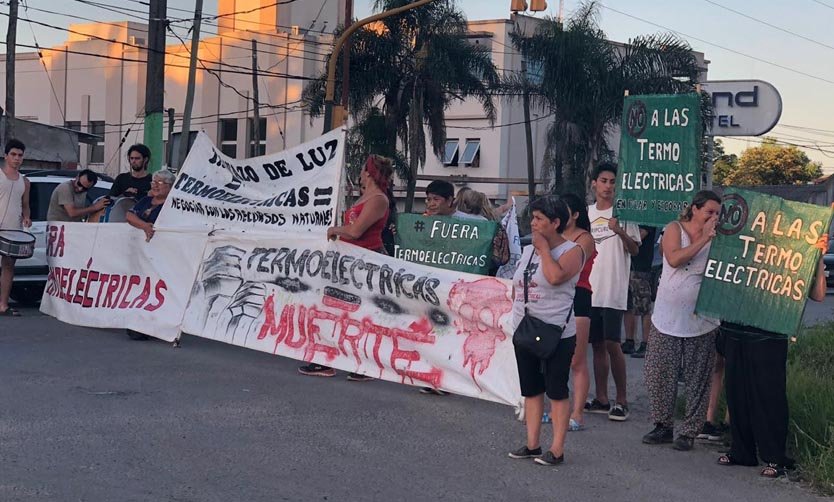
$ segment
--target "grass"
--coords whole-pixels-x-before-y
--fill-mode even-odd
[[[815,488],[827,495],[834,495],[834,322],[809,328],[790,345],[787,372],[787,391],[790,409],[790,427],[788,445],[790,452],[797,460],[802,477],[809,481]]]

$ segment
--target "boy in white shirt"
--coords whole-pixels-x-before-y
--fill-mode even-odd
[[[627,303],[631,256],[638,254],[640,242],[640,234],[638,226],[632,223],[621,224],[613,215],[617,167],[606,163],[597,168],[591,185],[597,202],[588,207],[592,235],[595,240],[598,254],[590,275],[592,294],[591,327],[589,339],[593,349],[594,370],[596,397],[585,405],[586,411],[592,413],[607,413],[610,420],[625,421],[629,415],[626,391],[626,367],[621,345],[622,323]],[[609,366],[614,379],[616,388],[616,399],[612,406],[608,398],[608,380]]]

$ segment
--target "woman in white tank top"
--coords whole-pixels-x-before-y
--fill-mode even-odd
[[[678,427],[674,448],[683,451],[691,449],[695,438],[703,426],[706,415],[715,355],[715,339],[719,323],[717,319],[703,317],[695,313],[695,307],[712,239],[715,235],[721,204],[721,198],[713,191],[699,191],[679,220],[666,225],[662,241],[663,268],[652,318],[652,326],[646,355],[645,374],[650,403],[650,414],[656,429],[643,436],[643,442],[649,444],[673,443],[673,418],[677,393],[678,376],[683,371],[686,393],[686,408],[683,421]]]

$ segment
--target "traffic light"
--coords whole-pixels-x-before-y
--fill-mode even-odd
[[[536,12],[540,11],[544,11],[547,9],[547,5],[546,0],[531,0],[530,5],[530,11]]]
[[[514,12],[526,11],[528,7],[527,4],[526,0],[512,0],[511,3],[511,11]]]

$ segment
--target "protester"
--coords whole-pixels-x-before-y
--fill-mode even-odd
[[[788,336],[757,328],[722,321],[721,330],[725,338],[725,382],[732,440],[730,451],[718,459],[718,464],[754,466],[758,464],[757,454],[766,465],[759,474],[767,478],[776,478],[785,474],[786,470],[795,468],[795,461],[786,455],[789,412],[786,391],[786,370],[788,346]],[[827,252],[828,235],[822,235],[814,246],[821,251],[814,280],[809,290],[809,299],[820,302],[826,298],[825,268],[822,255]]]
[[[434,180],[425,188],[426,197],[425,201],[426,207],[424,214],[426,216],[451,216],[456,215],[454,186],[449,182],[441,180]]]
[[[712,191],[704,190],[697,193],[678,221],[671,222],[665,228],[661,246],[663,257],[663,267],[652,322],[650,341],[646,358],[645,373],[650,405],[650,417],[656,428],[643,437],[642,441],[647,444],[673,443],[673,425],[677,396],[679,374],[683,374],[686,398],[684,417],[674,441],[674,449],[685,452],[693,448],[695,438],[702,428],[705,421],[714,362],[715,342],[719,320],[696,315],[695,308],[712,240],[715,235],[721,207],[721,198]]]
[[[590,233],[590,222],[588,216],[587,207],[582,199],[574,194],[564,194],[561,198],[567,205],[571,214],[562,237],[577,244],[582,247],[585,260],[576,285],[574,301],[574,316],[576,327],[576,341],[574,354],[571,363],[571,373],[574,391],[572,409],[568,427],[568,431],[578,431],[584,429],[584,406],[588,396],[590,384],[590,379],[587,361],[587,353],[590,324],[592,290],[590,285],[589,278],[597,253],[594,240]]]
[[[487,197],[481,192],[466,188],[462,188],[455,199],[457,210],[452,216],[456,218],[486,221],[494,221],[497,225],[496,233],[493,239],[493,246],[492,261],[490,268],[489,275],[494,276],[498,269],[509,261],[510,257],[509,240],[506,231],[503,227],[500,220],[495,214]]]
[[[109,194],[110,197],[119,197],[124,196],[139,200],[145,197],[151,189],[152,175],[148,173],[147,169],[151,155],[150,149],[143,144],[134,144],[128,150],[128,156],[130,171],[128,172],[119,174],[112,185]]]
[[[396,243],[397,225],[397,219],[398,213],[397,206],[392,184],[389,188],[386,194],[389,202],[389,212],[385,227],[382,232],[382,238],[384,247],[387,255],[392,256],[394,255]]]
[[[127,221],[130,225],[143,231],[146,236],[146,242],[150,241],[154,234],[154,224],[169,194],[175,180],[174,175],[169,171],[163,170],[153,174],[149,193],[135,204],[133,208],[127,213]]]
[[[610,420],[625,421],[629,415],[625,361],[621,345],[621,327],[624,313],[627,307],[627,295],[631,256],[637,254],[640,242],[640,234],[637,225],[628,222],[624,228],[613,214],[613,208],[617,169],[614,164],[604,163],[597,168],[592,183],[592,188],[597,202],[588,207],[592,235],[596,243],[597,259],[589,277],[593,292],[589,338],[592,345],[596,394],[594,399],[586,403],[585,410],[591,413],[607,413]],[[609,366],[616,386],[616,400],[612,407],[608,398],[608,380]]]
[[[393,170],[391,159],[370,154],[360,174],[361,197],[345,214],[344,225],[327,228],[327,239],[332,240],[339,238],[344,242],[377,252],[385,254],[382,233],[388,222],[389,206],[388,194]],[[336,376],[333,368],[313,363],[298,368],[303,375],[329,377]],[[347,378],[351,381],[367,381],[373,378],[357,373],[350,373]]]
[[[641,242],[637,255],[631,260],[631,264],[627,302],[627,310],[624,315],[625,341],[622,346],[622,352],[636,358],[641,358],[645,356],[647,339],[651,326],[651,317],[654,298],[655,281],[652,266],[656,236],[656,229],[652,227],[639,226]],[[635,337],[639,320],[641,328],[641,344],[635,348]]]
[[[32,226],[29,201],[30,187],[30,181],[20,173],[25,151],[25,145],[17,139],[11,139],[6,142],[4,150],[5,154],[5,160],[0,179],[0,207],[3,211],[0,221],[0,230],[21,230]],[[0,259],[0,316],[20,316],[20,312],[9,306],[9,302],[13,281],[16,258],[3,255]]]
[[[514,294],[513,319],[515,329],[526,313],[547,323],[564,327],[564,331],[555,353],[548,360],[542,360],[518,347],[515,351],[526,420],[527,441],[525,445],[509,454],[513,459],[534,458],[535,462],[544,465],[555,465],[564,462],[564,443],[569,424],[570,408],[568,382],[575,345],[576,324],[571,319],[575,290],[584,258],[581,246],[564,238],[563,233],[570,218],[569,209],[563,201],[550,197],[535,199],[530,205],[531,214],[532,244],[523,250],[520,265],[513,278]],[[553,424],[553,443],[543,455],[540,445],[541,421],[544,409],[544,393],[551,401],[551,413]],[[525,274],[527,278],[529,303],[525,303]]]
[[[98,175],[90,169],[84,169],[73,179],[59,184],[52,193],[47,214],[47,221],[66,222],[81,222],[83,218],[103,209],[111,202],[108,198],[103,197],[91,205],[87,199],[87,191],[95,186],[98,180]]]

